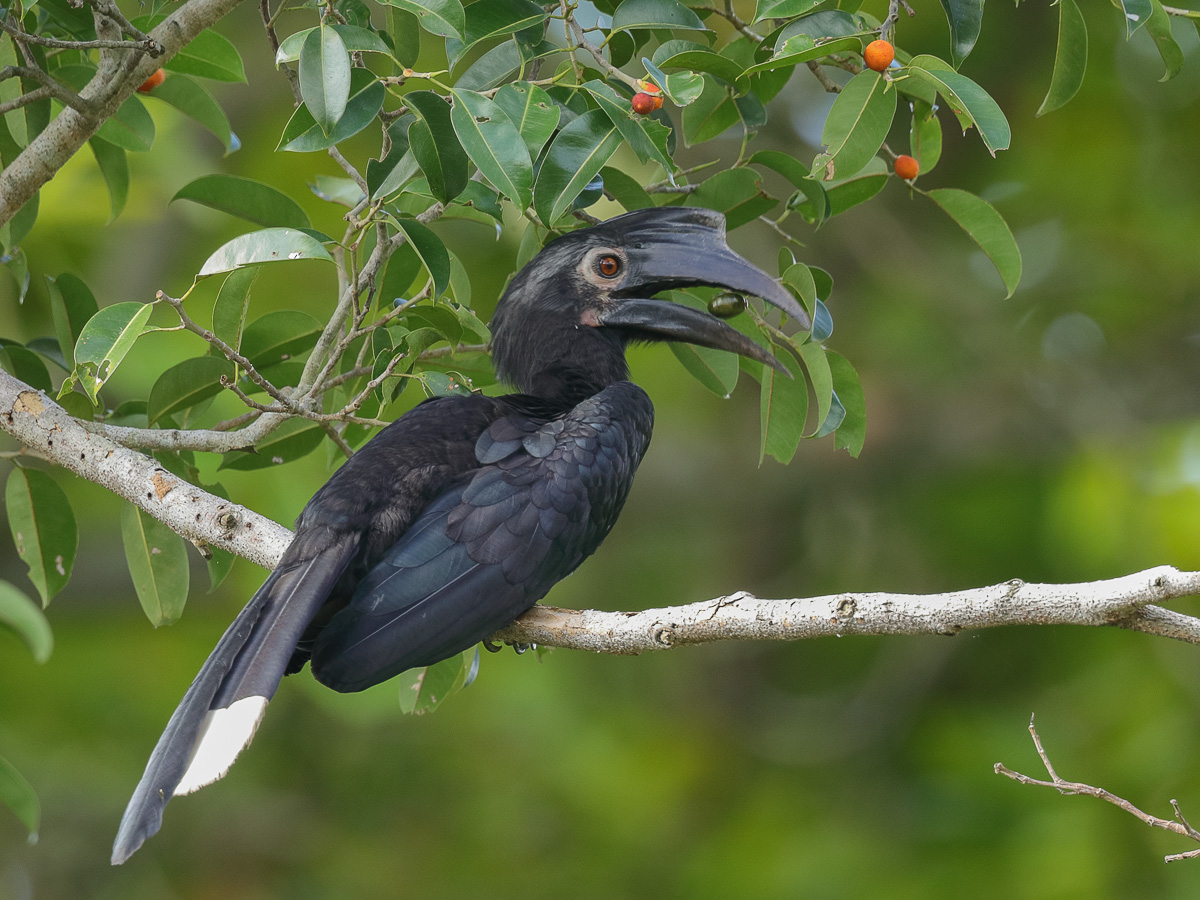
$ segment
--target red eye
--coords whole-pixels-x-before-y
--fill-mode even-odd
[[[609,254],[601,256],[597,261],[596,266],[597,271],[603,276],[607,278],[613,278],[617,276],[621,270],[621,261],[617,256]]]

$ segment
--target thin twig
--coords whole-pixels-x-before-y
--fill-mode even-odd
[[[0,70],[0,81],[15,77],[36,80],[46,88],[55,99],[85,115],[91,115],[94,110],[94,104],[84,99],[78,94],[37,67],[15,66],[7,66]]]
[[[814,61],[808,61],[807,66],[821,84],[824,89],[830,93],[840,93],[841,87],[830,79],[828,75],[823,70],[818,62]]]
[[[9,34],[19,41],[56,49],[67,49],[82,50],[103,49],[126,50],[149,54],[152,58],[162,54],[163,48],[156,42],[148,38],[131,41],[95,40],[85,41],[71,41],[45,37],[29,33],[15,27],[4,20],[0,18],[0,29]]]
[[[53,96],[53,92],[47,86],[42,86],[19,96],[10,101],[0,104],[0,115]]]
[[[1096,797],[1120,808],[1152,827],[1163,829],[1200,843],[1200,832],[1193,828],[1183,815],[1178,803],[1174,798],[1170,801],[1175,813],[1174,820],[1164,819],[1145,812],[1126,800],[1104,789],[1083,783],[1065,780],[1057,774],[1044,748],[1031,715],[1028,728],[1038,754],[1051,780],[1040,780],[1014,771],[1000,763],[995,764],[994,771],[1022,784],[1052,788],[1063,795],[1082,795]],[[1163,860],[1167,862],[1200,856],[1200,849],[1168,855]]]
[[[587,51],[601,68],[612,77],[616,78],[635,90],[641,90],[637,80],[613,65],[605,58],[598,48],[588,41],[581,27],[571,13],[565,13],[567,24],[574,33],[576,46]],[[570,57],[574,60],[574,54],[573,49]]]

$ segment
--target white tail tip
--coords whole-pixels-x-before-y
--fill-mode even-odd
[[[265,697],[251,696],[237,701],[226,708],[208,711],[190,755],[187,768],[172,794],[179,796],[193,792],[222,778],[240,753],[251,741],[265,710],[268,701]]]

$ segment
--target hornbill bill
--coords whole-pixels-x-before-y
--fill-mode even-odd
[[[619,514],[651,435],[654,410],[646,392],[628,380],[625,346],[636,341],[680,341],[734,352],[782,370],[770,353],[711,314],[651,297],[659,291],[692,285],[718,286],[761,297],[807,327],[808,317],[786,289],[726,246],[724,216],[699,208],[654,208],[631,212],[553,240],[511,280],[491,321],[496,374],[521,392],[497,397],[450,395],[427,400],[388,426],[342,466],[305,506],[283,559],[215,646],[167,726],[125,811],[114,846],[112,863],[122,863],[159,829],[164,808],[171,796],[189,793],[222,777],[252,735],[282,676],[310,664],[315,679],[339,692],[360,691],[414,667],[428,666],[469,648],[522,614],[598,548]]]

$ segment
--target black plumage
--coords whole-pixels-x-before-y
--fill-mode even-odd
[[[383,430],[338,470],[307,504],[297,522],[295,538],[278,566],[226,632],[192,684],[155,749],[122,821],[112,854],[120,864],[159,828],[167,800],[220,778],[252,735],[282,676],[310,664],[315,679],[338,691],[359,691],[413,667],[429,665],[470,647],[519,616],[595,551],[617,519],[651,435],[654,409],[646,393],[629,379],[623,350],[629,341],[679,340],[729,350],[778,367],[769,353],[712,315],[650,297],[659,290],[695,284],[722,286],[763,297],[803,323],[808,319],[788,292],[725,245],[723,217],[704,209],[664,208],[634,212],[567,235],[551,243],[512,280],[493,317],[493,356],[497,373],[522,392],[503,396],[445,396],[426,401]]]

